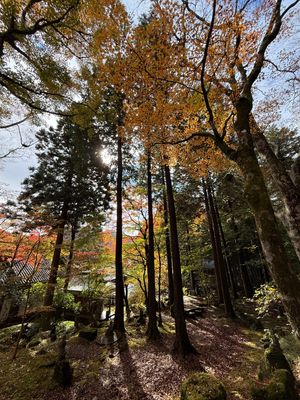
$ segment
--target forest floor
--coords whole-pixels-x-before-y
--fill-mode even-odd
[[[209,306],[202,317],[186,321],[190,339],[198,353],[181,359],[171,354],[174,337],[174,323],[171,317],[163,315],[164,324],[161,330],[161,340],[157,342],[147,341],[143,335],[144,326],[128,325],[126,338],[109,346],[101,345],[100,339],[106,328],[99,329],[97,341],[89,342],[75,334],[69,334],[67,344],[67,356],[74,370],[74,378],[72,386],[68,388],[62,388],[53,382],[53,363],[57,356],[57,342],[51,343],[48,339],[35,347],[24,347],[20,349],[16,360],[11,361],[12,347],[5,348],[2,344],[0,356],[0,400],[29,400],[34,399],[63,400],[176,400],[180,398],[179,390],[182,380],[195,371],[205,371],[213,374],[223,382],[228,394],[228,400],[250,400],[250,388],[261,384],[257,377],[258,367],[263,358],[263,348],[260,342],[263,333],[250,328],[238,319],[232,321],[222,316],[222,310]],[[293,347],[293,359],[299,362],[293,366],[296,376],[300,379],[300,349],[295,349],[287,340],[285,345],[287,352]]]

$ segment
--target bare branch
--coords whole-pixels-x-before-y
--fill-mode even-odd
[[[230,120],[233,116],[234,115],[232,111],[226,119],[223,126],[222,133],[222,139],[224,139],[226,135],[227,131],[227,126]]]
[[[183,139],[180,139],[176,141],[166,141],[158,143],[154,143],[153,146],[156,145],[176,145],[185,143],[197,137],[201,137],[211,139],[216,145],[218,147],[232,160],[236,159],[237,155],[237,151],[229,146],[220,136],[216,136],[210,133],[206,132],[196,132],[187,137]]]
[[[268,59],[264,59],[264,61],[271,64],[276,70],[277,71],[283,73],[289,73],[293,75],[294,75],[294,79],[297,81],[299,81],[299,79],[296,74],[296,70],[286,69],[282,69],[278,67],[275,63]]]
[[[34,141],[32,142],[27,144],[23,142],[23,140],[21,132],[19,125],[17,125],[19,136],[20,142],[20,146],[17,147],[8,151],[6,154],[0,156],[0,159],[3,159],[16,152],[19,150],[30,147],[36,144],[37,142],[38,141]]]
[[[206,26],[209,27],[210,25],[211,24],[202,17],[195,11],[190,7],[189,2],[188,0],[182,0],[182,2],[188,11],[197,19]]]
[[[23,119],[16,122],[5,125],[0,126],[0,129],[5,129],[16,126],[16,125],[20,125],[21,124],[27,120],[31,117],[31,114],[30,114],[24,118]]]
[[[298,4],[299,2],[299,0],[297,0],[295,1],[289,5],[281,15],[282,16],[280,16],[282,20],[283,18],[291,9],[292,8]]]
[[[282,15],[280,13],[281,4],[281,0],[277,0],[276,4],[275,4],[272,16],[270,21],[268,27],[267,31],[261,43],[257,53],[255,62],[252,70],[249,75],[246,83],[243,90],[243,93],[246,97],[250,92],[251,88],[253,84],[256,80],[260,73],[265,59],[264,56],[266,51],[268,47],[276,38],[280,30],[282,23],[282,17],[293,7],[300,1],[297,0],[293,3],[284,11]]]
[[[216,138],[220,138],[216,125],[215,125],[213,112],[209,102],[208,93],[205,83],[205,71],[206,63],[208,55],[208,51],[212,34],[214,28],[214,24],[216,12],[216,0],[214,0],[213,3],[212,17],[209,29],[205,46],[203,58],[202,63],[201,78],[200,76],[201,87],[207,111],[209,115],[209,123],[211,127]]]
[[[36,21],[34,25],[26,29],[21,30],[19,29],[14,29],[14,30],[10,32],[10,34],[25,35],[23,36],[30,35],[35,34],[35,33],[44,29],[44,28],[58,24],[64,20],[72,10],[76,8],[79,4],[81,0],[77,0],[74,4],[70,5],[64,13],[60,16],[53,20],[48,21],[43,18],[40,19]]]

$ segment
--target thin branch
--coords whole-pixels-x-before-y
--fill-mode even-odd
[[[268,47],[276,38],[280,30],[282,22],[282,19],[280,14],[281,0],[277,0],[276,4],[274,7],[273,13],[270,21],[268,27],[267,31],[261,43],[257,53],[255,62],[253,67],[244,86],[243,93],[242,91],[242,96],[248,97],[249,94],[254,83],[258,77],[262,69],[264,61],[264,56],[266,51]],[[288,7],[289,10],[296,4],[297,4],[299,0],[297,0]]]
[[[296,81],[297,80],[299,79],[296,75],[296,71],[291,70],[287,69],[282,69],[277,66],[274,62],[270,60],[265,58],[264,61],[271,64],[276,70],[277,71],[283,73],[289,73],[294,75]]]
[[[188,0],[182,0],[182,2],[188,11],[197,19],[207,27],[211,26],[209,25],[211,24],[202,17],[195,11],[190,7],[189,2]]]
[[[153,146],[156,145],[176,145],[188,142],[189,141],[196,137],[200,137],[212,139],[218,148],[219,147],[231,160],[235,160],[237,156],[237,150],[236,150],[232,148],[219,136],[216,137],[215,135],[205,132],[196,132],[187,137],[186,138],[175,141],[166,141],[158,143],[158,142],[153,144]]]
[[[299,0],[297,0],[295,1],[289,5],[281,15],[282,16],[280,16],[282,20],[283,18],[287,13],[288,11],[289,13],[290,9],[297,5],[299,2]]]
[[[64,13],[60,16],[53,20],[49,21],[43,18],[37,20],[33,26],[23,30],[17,29],[12,30],[9,34],[25,35],[23,36],[35,34],[37,32],[42,30],[47,27],[58,24],[63,21],[72,10],[77,7],[81,0],[77,0],[74,4],[70,5]]]
[[[153,146],[158,145],[176,145],[188,142],[194,138],[199,137],[209,138],[215,141],[215,137],[210,133],[206,132],[196,132],[185,138],[174,141],[169,141],[157,142],[153,143],[152,147]]]
[[[16,125],[20,125],[21,124],[27,120],[31,117],[31,114],[27,116],[21,120],[18,121],[10,124],[0,126],[0,129],[5,129],[16,126]]]
[[[59,93],[50,92],[46,91],[33,89],[33,88],[26,85],[22,82],[8,76],[0,72],[0,77],[10,83],[10,84],[15,85],[23,89],[24,90],[36,95],[41,96],[50,96],[57,97],[71,101],[72,100],[68,97]],[[3,86],[4,86],[8,89],[7,85],[2,81]],[[0,83],[1,85],[1,80]]]
[[[227,126],[230,120],[234,114],[233,113],[232,111],[226,119],[224,123],[222,131],[222,135],[221,138],[224,139],[226,135],[227,130]]]

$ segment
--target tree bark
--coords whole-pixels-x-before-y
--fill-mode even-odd
[[[228,285],[226,273],[226,269],[222,252],[222,248],[220,236],[219,232],[219,228],[211,190],[210,184],[208,184],[207,190],[209,207],[211,216],[214,234],[215,239],[217,256],[219,265],[219,270],[222,290],[226,316],[234,319],[235,315],[233,308],[229,290]]]
[[[241,243],[239,239],[239,231],[234,217],[232,213],[233,212],[232,203],[229,199],[228,204],[229,208],[231,212],[231,226],[235,234],[234,242],[235,246],[235,252],[238,262],[237,264],[239,271],[241,279],[242,287],[244,294],[247,298],[251,298],[253,295],[253,291],[251,286],[249,277],[247,269],[245,267],[244,262],[245,264],[243,249]]]
[[[215,207],[217,222],[218,220],[218,225],[223,245],[224,255],[224,257],[228,273],[228,276],[230,280],[233,295],[234,299],[238,299],[237,287],[234,275],[231,261],[229,258],[227,241],[226,241],[224,232],[222,224],[216,199],[214,195],[215,194],[212,194]]]
[[[127,320],[130,318],[130,310],[128,298],[128,284],[124,284],[124,299],[126,312]]]
[[[115,297],[115,315],[113,329],[118,332],[125,333],[124,318],[124,281],[123,276],[122,253],[122,190],[123,170],[122,147],[122,140],[119,134],[117,144],[118,159],[117,160],[118,169],[117,178],[117,215],[116,238],[115,267],[116,280]]]
[[[247,298],[252,298],[254,293],[251,283],[249,275],[246,264],[245,253],[244,249],[239,246],[239,250],[238,252],[239,256],[239,260],[240,270],[242,280],[243,288],[244,293]]]
[[[283,303],[292,327],[299,338],[300,336],[300,281],[289,260],[280,234],[274,212],[254,150],[253,140],[250,131],[249,116],[252,105],[251,100],[245,97],[241,97],[236,105],[237,114],[236,117],[235,128],[239,141],[239,148],[235,160],[241,170],[245,180],[244,189],[246,198],[253,212],[264,255],[272,276],[281,294]]]
[[[164,170],[162,167],[162,174],[163,192],[164,218],[165,240],[166,252],[167,260],[168,282],[168,294],[169,304],[171,311],[174,301],[174,286],[173,282],[172,259],[171,251],[170,238],[169,228],[168,213],[168,208],[166,192],[165,187]]]
[[[58,271],[61,252],[64,236],[64,231],[68,212],[69,204],[68,200],[63,203],[61,214],[60,217],[60,221],[57,228],[57,233],[54,251],[53,254],[49,278],[44,299],[44,306],[51,306],[53,302],[54,294],[57,281],[57,275]]]
[[[272,177],[280,192],[284,205],[284,212],[286,224],[284,224],[287,230],[287,232],[299,260],[300,262],[300,194],[299,189],[294,183],[289,174],[282,163],[277,157],[270,146],[265,137],[256,124],[254,120],[253,121],[255,130],[255,134],[253,135],[254,143],[258,151],[266,158],[268,167],[272,175]]]
[[[194,267],[189,263],[192,262],[191,244],[190,241],[190,233],[188,224],[186,224],[187,245],[186,247],[187,251],[187,259],[191,261],[189,262],[188,266],[192,268]],[[190,279],[190,289],[194,296],[196,293],[196,284],[195,279],[194,272],[191,268],[189,275]]]
[[[162,311],[161,302],[161,273],[162,269],[161,254],[160,245],[158,244],[157,243],[158,261],[159,265],[158,276],[158,315],[159,313],[158,320],[158,326],[162,327],[162,316],[161,309]]]
[[[151,155],[152,154],[148,153],[147,162],[147,186],[148,208],[148,219],[149,231],[148,238],[149,242],[148,253],[148,261],[147,265],[148,269],[148,324],[146,333],[149,339],[154,340],[158,339],[160,336],[157,325],[156,310],[156,303],[155,280],[155,274],[154,251],[154,235],[153,212],[152,189],[151,160]]]
[[[218,304],[222,304],[223,302],[223,293],[220,274],[220,269],[218,256],[217,249],[216,241],[213,227],[213,223],[209,205],[207,189],[205,183],[204,179],[202,180],[203,186],[204,197],[205,203],[205,207],[208,220],[209,230],[211,240],[215,270],[216,283],[218,299]]]
[[[190,353],[195,353],[195,350],[190,341],[187,332],[184,311],[183,291],[182,284],[181,265],[178,239],[176,215],[173,191],[169,166],[165,165],[164,169],[165,173],[167,193],[170,226],[171,240],[173,263],[174,302],[174,311],[176,335],[173,348],[174,352],[184,356]]]
[[[76,223],[73,223],[71,227],[71,239],[69,253],[68,261],[66,269],[66,275],[64,285],[64,292],[67,292],[68,287],[70,280],[71,273],[73,260],[74,256],[74,248],[75,240],[77,229]]]

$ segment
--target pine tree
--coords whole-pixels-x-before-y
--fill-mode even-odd
[[[108,186],[108,171],[97,155],[101,145],[99,135],[89,136],[86,131],[75,124],[70,120],[65,118],[60,120],[56,129],[41,130],[36,135],[38,142],[36,146],[36,153],[38,160],[38,166],[31,169],[31,174],[23,183],[23,190],[19,198],[28,211],[39,208],[41,215],[40,223],[53,226],[57,232],[55,247],[53,255],[50,276],[44,301],[47,306],[52,304],[65,228],[66,224],[76,225],[104,211],[108,206],[109,195]]]

